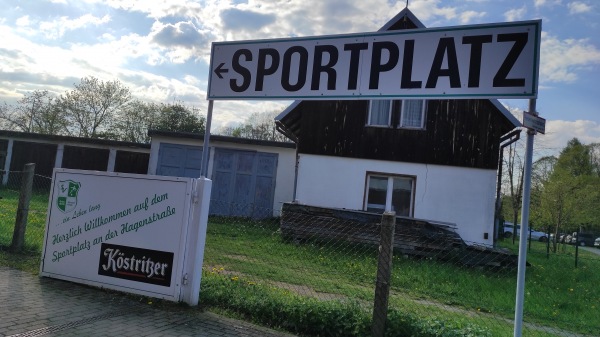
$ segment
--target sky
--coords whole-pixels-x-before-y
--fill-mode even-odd
[[[343,34],[377,31],[407,5],[407,1],[375,0],[189,0],[153,1],[115,0],[0,0],[0,102],[13,104],[25,94],[34,90],[47,90],[57,95],[73,89],[83,77],[93,76],[105,81],[118,79],[139,99],[163,103],[182,102],[206,112],[208,104],[206,96],[212,42]],[[408,0],[408,7],[427,28],[542,19],[542,33],[537,111],[547,120],[546,134],[536,137],[536,152],[558,153],[568,140],[577,137],[584,143],[600,142],[600,0]],[[212,131],[241,123],[253,112],[283,111],[291,101],[214,101]],[[515,99],[500,101],[517,115],[528,108],[528,100]]]

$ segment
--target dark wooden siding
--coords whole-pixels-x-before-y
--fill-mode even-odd
[[[150,154],[148,153],[133,152],[127,151],[117,151],[115,160],[115,164],[114,171],[116,172],[129,173],[146,174],[148,170],[148,166]]]
[[[5,161],[7,153],[8,141],[9,140],[6,140],[0,139],[0,170],[4,170]]]
[[[499,149],[499,137],[513,128],[507,119],[487,100],[430,100],[427,106],[425,130],[370,127],[365,127],[368,110],[368,101],[304,101],[295,109],[302,115],[298,146],[299,153],[345,157],[432,164],[491,169],[496,169]]]
[[[11,171],[22,171],[26,163],[36,163],[35,174],[51,177],[55,162],[55,158],[57,149],[57,145],[53,144],[49,144],[30,142],[14,141],[12,150],[12,154],[10,168]]]
[[[63,155],[62,168],[75,169],[87,170],[106,171],[108,164],[109,150],[107,149],[90,148],[71,146],[65,146]]]

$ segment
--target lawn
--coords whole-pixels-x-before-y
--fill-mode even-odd
[[[291,290],[298,294],[329,300],[343,298],[354,299],[370,304],[373,299],[376,268],[376,249],[340,244],[295,243],[283,241],[279,236],[277,222],[257,223],[214,219],[209,225],[204,266],[210,270],[215,267],[222,274],[257,284],[269,284]],[[460,319],[486,327],[496,335],[511,335],[513,324],[506,322],[514,317],[516,274],[516,269],[500,270],[462,267],[434,260],[417,260],[401,256],[395,256],[391,282],[392,292],[391,304],[393,308],[418,315],[449,321]],[[524,311],[525,321],[553,329],[561,329],[583,333],[596,333],[600,327],[600,317],[597,313],[600,306],[600,259],[591,253],[580,252],[579,268],[574,267],[574,247],[567,247],[566,251],[546,258],[544,244],[534,242],[528,258],[530,265],[527,270],[526,302]],[[544,335],[543,331],[531,330],[528,335]],[[516,251],[517,247],[508,242],[503,246]]]
[[[222,310],[253,320],[299,333],[350,335],[360,335],[369,329],[377,262],[377,251],[374,247],[354,245],[340,242],[330,243],[285,241],[281,238],[277,218],[259,222],[237,219],[211,217],[209,221],[202,281],[201,303],[215,310]],[[420,336],[503,336],[512,335],[517,270],[464,267],[431,259],[417,259],[395,255],[393,262],[390,305],[388,324],[395,332]],[[524,336],[555,336],[561,330],[595,335],[600,329],[600,271],[600,260],[597,255],[581,251],[577,269],[574,262],[574,247],[568,246],[547,258],[544,244],[533,241],[528,258]],[[37,272],[42,244],[48,195],[40,194],[33,199],[27,228],[26,251],[35,253],[15,254],[5,252],[11,241],[18,196],[14,191],[0,190],[0,253],[0,264]],[[500,244],[514,252],[518,249],[510,240]]]

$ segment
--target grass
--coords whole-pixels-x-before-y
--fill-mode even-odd
[[[209,222],[204,264],[201,300],[203,305],[296,333],[324,335],[363,335],[368,333],[372,308],[378,251],[373,247],[358,246],[339,242],[322,243],[285,241],[281,237],[277,220],[258,222],[225,218],[211,218]],[[512,334],[516,283],[516,270],[497,270],[463,267],[439,261],[394,256],[388,328],[401,335],[428,336],[506,336]],[[578,269],[574,264],[574,247],[569,246],[546,259],[545,244],[533,242],[528,258],[525,311],[525,336],[553,336],[552,329],[560,329],[582,333],[596,334],[600,326],[600,286],[600,257],[581,250]],[[30,214],[27,229],[26,254],[7,253],[6,248],[10,245],[18,196],[15,192],[0,189],[0,264],[38,273],[48,195],[41,194],[34,198],[31,208],[44,210]],[[518,247],[507,240],[500,245],[516,252]],[[529,323],[535,323],[551,329],[537,328]]]
[[[205,265],[209,268],[223,268],[224,273],[262,284],[277,284],[302,295],[328,299],[350,298],[370,303],[373,297],[373,282],[375,274],[376,254],[375,249],[339,244],[324,245],[316,243],[295,244],[281,240],[276,222],[254,224],[250,222],[239,221],[234,224],[216,220],[209,224],[205,257]],[[430,317],[433,308],[437,308],[440,321],[456,321],[457,315],[464,319],[477,314],[479,321],[497,335],[511,335],[512,325],[506,322],[514,317],[516,278],[516,270],[494,270],[462,267],[433,260],[418,260],[395,256],[392,277],[392,306],[406,313]],[[600,259],[591,253],[580,252],[579,268],[575,268],[572,247],[560,254],[552,254],[550,259],[545,258],[545,245],[534,242],[528,258],[525,315],[527,321],[552,328],[569,330],[584,333],[596,333],[600,323],[600,318],[597,314],[600,303],[600,273]],[[516,246],[506,243],[507,249],[516,250]],[[531,329],[541,336],[545,333]]]
[[[46,212],[48,205],[48,192],[44,193],[33,193],[30,202],[27,223],[24,247],[24,251],[35,252],[40,252],[42,249],[46,219]],[[18,207],[19,192],[11,189],[0,189],[0,195],[3,199],[0,199],[0,246],[7,247],[11,245],[15,222],[16,215],[16,211]]]

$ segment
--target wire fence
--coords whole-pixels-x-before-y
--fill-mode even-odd
[[[297,334],[321,336],[512,336],[515,306],[518,240],[501,239],[495,248],[461,240],[453,224],[397,217],[392,232],[382,230],[382,215],[285,203],[281,210],[257,209],[254,218],[223,215],[209,217],[200,299],[203,305]],[[556,251],[548,253],[547,242],[532,241],[528,250],[523,331],[523,336],[597,336],[600,329],[600,260],[600,249],[561,243]],[[41,252],[51,178],[34,176],[34,190],[27,224],[25,248],[28,252]],[[0,247],[9,247],[13,231],[21,172],[11,172],[0,190]],[[227,209],[240,211],[251,205],[229,205]],[[389,247],[382,243],[382,237],[390,242]],[[392,255],[384,255],[388,247]]]
[[[51,177],[34,174],[31,194],[31,198],[27,212],[27,222],[23,250],[27,253],[40,253],[42,249],[45,227],[51,181]],[[0,171],[0,249],[7,250],[12,244],[22,182],[26,173],[23,171]]]

